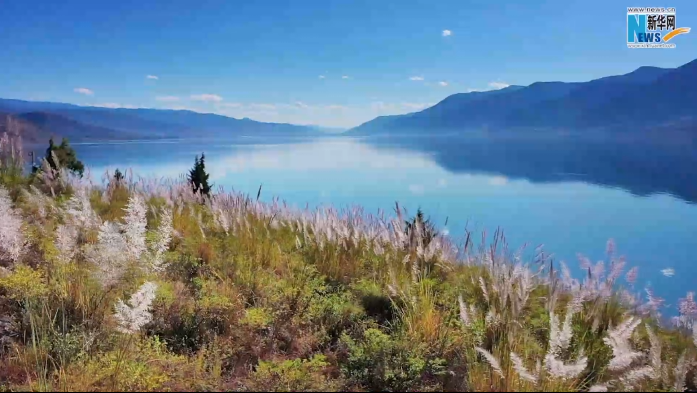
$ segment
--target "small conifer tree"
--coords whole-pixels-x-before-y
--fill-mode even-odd
[[[60,168],[65,168],[82,177],[84,172],[84,165],[81,161],[77,159],[76,153],[72,147],[70,146],[67,138],[63,138],[60,145],[56,145],[53,140],[53,137],[49,141],[49,146],[46,151],[46,160],[52,169],[57,170]]]
[[[405,222],[405,232],[413,242],[416,235],[420,233],[422,240],[422,245],[427,246],[437,235],[437,231],[434,225],[430,220],[425,218],[423,211],[419,208],[415,216],[410,220]]]
[[[124,179],[124,176],[122,172],[117,168],[114,173],[114,179],[117,183],[121,183]]]
[[[202,153],[200,157],[196,156],[194,166],[189,172],[188,180],[192,187],[195,192],[199,192],[203,195],[209,195],[210,193],[211,187],[208,182],[209,176],[205,169],[205,154]]]

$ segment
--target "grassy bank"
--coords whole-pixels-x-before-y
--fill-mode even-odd
[[[609,241],[607,261],[595,264],[580,260],[588,274],[579,280],[573,279],[564,265],[553,263],[539,250],[530,262],[507,248],[502,234],[469,236],[462,244],[456,244],[420,219],[409,218],[397,204],[390,214],[369,215],[360,210],[293,210],[280,202],[262,203],[257,196],[218,192],[206,197],[193,193],[186,181],[151,182],[108,176],[99,186],[46,166],[35,176],[21,174],[6,147],[0,170],[0,390],[236,390],[539,391],[594,391],[647,390],[680,391],[692,388],[697,355],[691,324],[697,309],[689,297],[682,302],[679,326],[668,327],[657,324],[663,302],[649,293],[643,300],[633,286],[637,271],[628,267]]]

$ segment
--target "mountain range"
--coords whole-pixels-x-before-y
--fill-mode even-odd
[[[633,131],[638,129],[650,131],[672,129],[694,133],[697,128],[697,59],[677,68],[641,67],[627,74],[602,78],[586,82],[537,82],[527,86],[509,86],[499,90],[453,94],[432,107],[411,114],[378,117],[348,131],[349,135],[398,134],[423,133],[425,129],[430,134],[445,130],[458,133],[474,130],[492,131],[501,130],[569,130],[573,131],[594,130],[608,130]]]
[[[525,135],[542,130],[548,130],[572,132],[576,131],[613,130],[637,132],[644,130],[662,132],[668,130],[697,135],[697,114],[694,109],[697,102],[697,60],[673,69],[644,66],[627,74],[602,78],[584,82],[537,82],[527,86],[509,86],[499,90],[455,94],[422,111],[403,115],[381,116],[348,131],[346,135],[430,135],[444,132],[465,133],[472,131],[525,130]],[[27,142],[43,142],[52,136],[69,138],[74,141],[128,139],[189,138],[222,138],[239,136],[322,135],[336,132],[313,126],[258,122],[247,118],[238,119],[220,115],[183,110],[137,109],[91,107],[60,103],[0,99],[0,132],[6,129],[9,119]]]
[[[57,138],[66,137],[74,141],[129,139],[188,138],[221,138],[245,135],[257,136],[292,135],[308,135],[323,134],[323,129],[313,126],[303,126],[279,123],[264,123],[245,118],[240,119],[214,114],[201,113],[185,110],[135,109],[91,107],[60,103],[26,101],[10,99],[0,99],[0,132],[6,130],[10,121],[26,142],[44,142],[53,136]]]

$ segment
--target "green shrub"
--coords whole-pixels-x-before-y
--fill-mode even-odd
[[[384,324],[393,320],[396,314],[392,300],[384,293],[379,285],[373,281],[361,280],[352,285],[352,289],[359,300],[362,307],[367,315],[374,319],[380,324]]]
[[[356,330],[361,328],[361,323],[365,318],[365,311],[357,304],[353,295],[339,286],[340,287],[327,287],[314,298],[308,310],[308,317],[314,328],[320,332],[325,345],[329,345],[337,342],[342,334]]]
[[[307,391],[336,391],[338,387],[337,383],[328,379],[326,375],[329,364],[324,355],[316,355],[309,359],[297,359],[278,361],[264,361],[260,362],[255,371],[250,377],[247,383],[247,388],[254,391],[275,391],[284,392]]]
[[[240,320],[240,324],[248,326],[253,329],[265,329],[270,326],[274,319],[272,314],[269,309],[255,307],[245,310],[245,316]]]
[[[358,341],[346,336],[342,337],[342,341],[348,351],[348,356],[342,370],[347,380],[351,383],[372,391],[405,391],[417,389],[421,384],[423,378],[429,375],[440,376],[444,374],[446,365],[444,359],[427,359],[424,355],[424,349],[412,344],[401,341],[377,329],[371,328],[365,331],[362,339]]]

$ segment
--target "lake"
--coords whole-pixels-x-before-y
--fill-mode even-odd
[[[694,174],[682,169],[686,162],[670,163],[668,159],[656,161],[655,156],[663,153],[653,145],[646,147],[654,158],[648,159],[641,149],[610,147],[603,141],[574,144],[537,143],[475,141],[465,144],[458,138],[428,138],[406,142],[394,139],[364,139],[344,137],[300,138],[286,137],[273,140],[245,137],[227,141],[203,140],[74,144],[79,156],[92,170],[93,179],[99,179],[105,169],[130,168],[138,175],[174,177],[187,172],[198,153],[206,152],[206,165],[213,183],[254,195],[263,183],[262,199],[269,200],[274,195],[296,206],[331,204],[341,208],[359,203],[372,213],[380,209],[391,211],[396,200],[413,214],[419,206],[440,228],[446,223],[451,236],[462,237],[465,227],[478,233],[485,229],[491,234],[498,226],[504,230],[511,249],[527,243],[531,249],[542,243],[546,251],[574,268],[578,265],[576,254],[581,253],[596,261],[604,258],[606,240],[615,238],[619,254],[627,256],[628,266],[639,266],[638,292],[647,284],[672,305],[687,292],[695,289],[697,226],[696,184]],[[694,159],[697,154],[681,145],[665,157],[684,161]],[[665,268],[675,269],[675,275],[669,278],[660,273]]]

